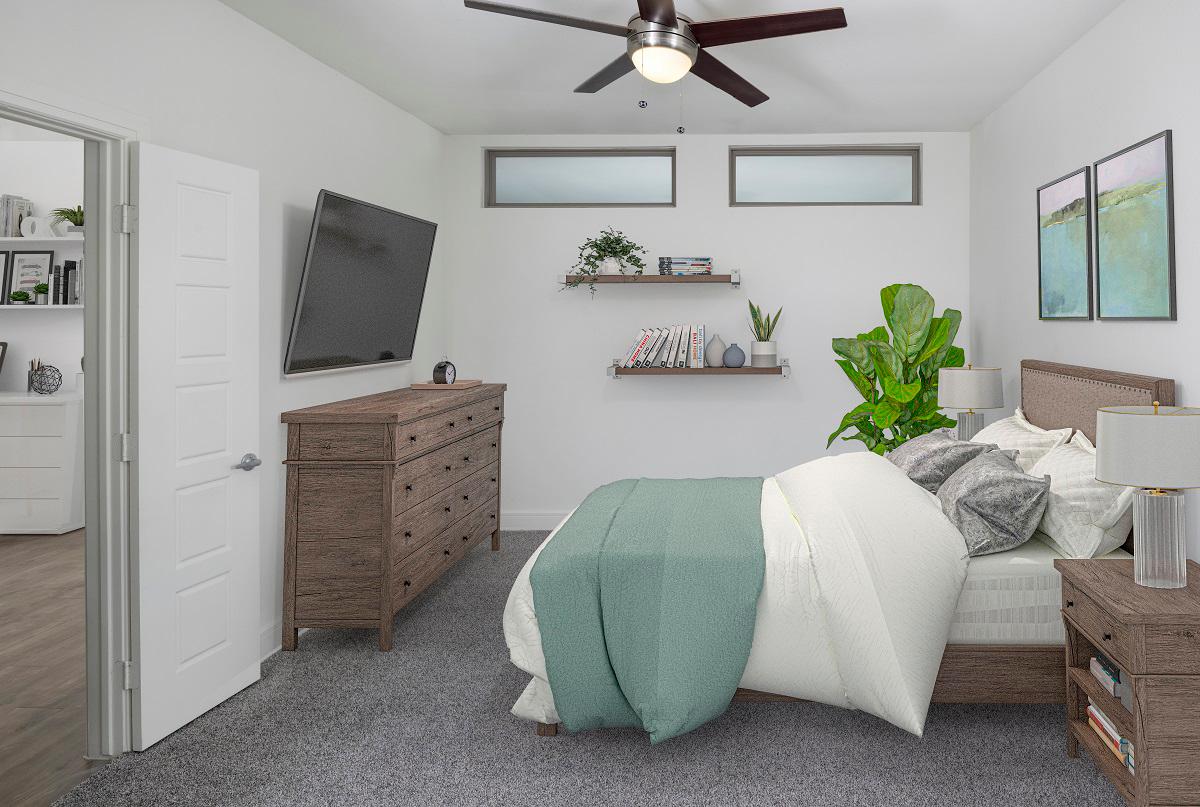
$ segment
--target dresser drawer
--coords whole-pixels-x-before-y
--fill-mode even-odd
[[[497,461],[499,454],[499,428],[494,426],[486,430],[444,447],[397,467],[393,489],[393,513],[399,514],[432,497],[479,470]]]
[[[356,620],[368,623],[378,620],[381,577],[380,539],[363,537],[298,542],[296,550],[295,617],[298,622],[311,624],[337,620]]]
[[[503,400],[501,396],[455,409],[421,420],[399,426],[395,430],[394,458],[400,460],[453,439],[459,435],[466,434],[483,426],[499,422],[503,416]]]
[[[469,549],[492,534],[498,515],[498,500],[493,498],[446,529],[433,540],[413,551],[410,555],[393,566],[393,608],[401,608],[440,577],[447,569],[464,556]]]
[[[392,555],[394,560],[399,560],[434,538],[453,523],[463,517],[484,502],[496,496],[498,487],[498,463],[492,463],[431,498],[400,514],[394,520]],[[409,484],[400,479],[401,486]]]
[[[1128,629],[1115,620],[1090,598],[1067,580],[1062,581],[1062,611],[1093,643],[1101,651],[1128,673],[1141,673],[1140,662],[1133,651],[1134,645]]]
[[[300,424],[294,427],[300,431],[296,443],[297,456],[288,458],[294,460],[323,461],[381,461],[390,459],[390,447],[387,443],[387,428],[381,424]]]
[[[0,436],[64,436],[66,428],[66,407],[59,405],[30,405],[28,406],[0,406]]]

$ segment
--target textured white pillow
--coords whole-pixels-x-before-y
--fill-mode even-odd
[[[1082,433],[1076,433],[1069,443],[1052,448],[1029,472],[1033,476],[1050,476],[1050,488],[1048,501],[1039,530],[1065,558],[1092,558],[1107,554],[1122,545],[1126,540],[1132,527],[1132,507],[1133,488],[1099,482],[1095,477],[1096,449]]]
[[[1023,414],[1022,410],[1018,408],[1013,416],[995,422],[985,427],[972,438],[973,442],[996,444],[1001,450],[1015,450],[1019,452],[1016,462],[1023,472],[1028,474],[1036,463],[1044,457],[1055,447],[1067,443],[1071,436],[1071,429],[1067,428],[1062,429],[1046,430],[1029,423]]]

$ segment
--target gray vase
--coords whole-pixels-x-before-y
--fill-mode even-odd
[[[719,367],[723,366],[723,358],[727,347],[725,343],[720,339],[719,335],[714,335],[708,344],[705,350],[704,357],[706,366],[713,367]]]
[[[728,347],[723,356],[723,366],[731,368],[739,368],[744,365],[746,357],[744,351],[735,343]]]

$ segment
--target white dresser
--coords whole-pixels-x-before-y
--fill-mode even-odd
[[[49,396],[26,393],[0,393],[0,534],[25,533],[60,534],[81,528],[84,522],[83,509],[83,399],[78,392],[62,392]]]

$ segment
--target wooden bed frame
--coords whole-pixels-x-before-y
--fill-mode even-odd
[[[948,645],[945,650],[932,698],[933,703],[1031,704],[1065,702],[1064,646],[1028,645]],[[1163,404],[1175,405],[1175,380],[1028,359],[1021,362],[1021,408],[1028,421],[1044,429],[1071,428],[1082,432],[1095,443],[1096,436],[1096,410],[1102,406]],[[801,699],[739,688],[733,700],[743,702],[795,702]],[[537,724],[537,734],[551,737],[557,733],[557,724]],[[1134,549],[1131,535],[1124,548],[1132,553]]]

